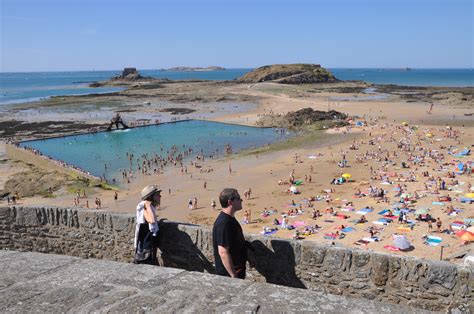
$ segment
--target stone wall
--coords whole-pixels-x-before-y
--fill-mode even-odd
[[[248,269],[248,280],[329,292],[335,294],[408,305],[431,310],[441,310],[452,309],[473,310],[473,270],[446,262],[426,260],[326,245],[305,241],[294,241],[251,235],[246,235],[254,251],[249,251],[249,258],[254,266]],[[56,253],[89,258],[89,257],[128,262],[132,261],[134,225],[133,215],[116,214],[104,211],[55,208],[0,207],[0,238],[1,248],[5,249]],[[213,272],[212,233],[209,229],[193,225],[170,222],[161,222],[160,239],[161,259],[162,265],[195,271]]]

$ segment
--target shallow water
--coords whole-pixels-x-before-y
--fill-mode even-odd
[[[173,123],[169,123],[109,132],[103,132],[55,138],[42,140],[28,141],[20,143],[20,147],[29,147],[39,150],[42,154],[75,166],[96,176],[105,177],[109,180],[114,178],[119,182],[121,181],[120,170],[124,169],[138,171],[138,159],[142,160],[141,156],[147,154],[149,160],[156,153],[165,159],[174,144],[180,153],[191,148],[194,152],[190,155],[204,154],[207,159],[211,155],[219,157],[224,156],[226,144],[230,144],[234,153],[246,149],[259,147],[285,139],[293,135],[279,129],[269,128],[259,128],[196,120],[191,120]],[[134,155],[131,164],[126,153]]]

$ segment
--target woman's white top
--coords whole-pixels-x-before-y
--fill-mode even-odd
[[[135,238],[134,243],[135,249],[138,241],[139,225],[146,222],[144,215],[145,205],[145,201],[141,201],[137,206],[136,211],[136,223]],[[151,204],[150,203],[150,207],[152,211],[155,218],[155,223],[148,223],[150,232],[152,232],[155,237],[159,230],[159,229],[158,225],[156,221],[157,214],[156,213],[156,207]]]

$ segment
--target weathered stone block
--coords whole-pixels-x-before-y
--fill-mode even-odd
[[[370,259],[370,254],[367,252],[359,250],[354,250],[352,253],[352,262],[353,260],[352,266],[359,267],[359,268],[362,267],[366,266],[369,263]]]
[[[427,271],[427,281],[430,285],[434,284],[438,284],[450,290],[454,288],[456,284],[457,271],[457,267],[449,263],[445,262],[437,261],[433,261],[430,268]]]
[[[314,243],[308,242],[303,242],[301,245],[301,264],[306,265],[313,265],[322,264],[326,255],[327,247],[328,246],[316,245]]]
[[[388,279],[389,263],[389,258],[387,255],[379,254],[374,254],[371,258],[371,278],[373,283],[378,286],[382,286],[385,285]]]

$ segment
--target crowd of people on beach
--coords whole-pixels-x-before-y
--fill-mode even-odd
[[[273,227],[263,226],[262,235],[282,234],[277,230],[294,230],[293,239],[299,239],[310,236],[325,228],[328,232],[322,238],[332,240],[343,239],[346,233],[354,231],[358,226],[370,223],[368,217],[377,219],[371,222],[376,225],[365,229],[369,236],[353,243],[357,245],[367,245],[372,242],[390,239],[400,234],[404,236],[415,229],[422,229],[422,237],[427,245],[436,246],[442,241],[441,237],[429,236],[433,232],[454,236],[469,233],[470,238],[463,236],[463,243],[474,241],[473,219],[466,215],[464,220],[445,223],[467,210],[464,204],[474,203],[474,197],[471,181],[472,161],[458,158],[470,156],[470,150],[466,148],[460,154],[459,139],[461,131],[449,126],[445,128],[420,130],[417,126],[381,124],[380,129],[387,131],[372,137],[367,141],[354,139],[347,151],[341,150],[341,160],[336,163],[341,170],[341,175],[331,180],[331,184],[339,185],[349,183],[352,188],[357,184],[351,197],[356,200],[371,199],[380,212],[376,214],[374,206],[366,206],[357,211],[353,202],[345,199],[350,195],[333,198],[336,188],[321,189],[322,195],[306,196],[299,203],[292,200],[288,204],[290,210],[281,211],[264,209],[260,215],[266,219],[279,212],[281,219],[273,218]],[[279,179],[278,185],[288,185],[287,194],[304,194],[305,184],[309,184],[308,175],[304,175],[304,179],[298,180],[294,169],[287,180]],[[369,171],[369,182],[351,180],[351,174],[342,174],[352,162],[359,167],[367,167]],[[322,224],[314,224],[299,217],[310,208],[309,218],[318,221],[322,220]],[[322,211],[316,208],[315,202],[326,201],[327,207]],[[331,217],[351,222],[337,227]],[[397,248],[387,244],[385,248],[391,250],[406,250],[407,248]],[[349,220],[353,214],[362,215],[359,219]],[[467,203],[462,196],[462,192],[470,197]],[[436,206],[447,206],[443,211],[437,210]],[[393,222],[398,222],[399,227],[391,227]],[[354,151],[353,159],[349,157],[349,151]],[[337,228],[339,232],[333,232],[327,229]],[[296,153],[293,159],[297,162],[299,158]],[[389,149],[388,143],[393,144],[394,149]],[[420,203],[428,205],[418,209]],[[292,223],[288,218],[299,219]],[[388,235],[386,230],[391,230],[392,235]],[[423,229],[423,223],[426,223],[427,229]],[[454,141],[450,146],[448,139]],[[450,196],[454,192],[458,197]],[[437,230],[432,230],[435,223]],[[462,230],[461,234],[455,230]],[[368,186],[362,190],[363,185]],[[434,146],[439,142],[439,147]]]

